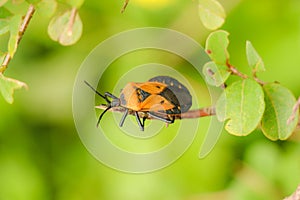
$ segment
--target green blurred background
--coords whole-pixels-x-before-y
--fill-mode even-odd
[[[33,18],[15,56],[4,75],[15,78],[28,83],[29,91],[16,91],[14,105],[9,105],[0,97],[0,200],[38,200],[42,199],[69,200],[95,200],[104,199],[111,200],[160,199],[165,200],[228,199],[263,199],[280,199],[292,193],[300,182],[300,156],[299,134],[295,133],[289,141],[279,142],[271,142],[258,130],[246,137],[235,137],[224,132],[212,152],[205,159],[199,159],[198,154],[209,119],[199,119],[202,124],[193,143],[183,156],[170,166],[155,172],[146,174],[128,174],[113,170],[101,164],[87,151],[77,135],[72,116],[72,90],[77,71],[85,58],[94,47],[107,38],[124,30],[149,26],[169,28],[185,33],[203,45],[209,32],[202,26],[198,16],[197,1],[169,0],[132,0],[124,14],[119,14],[123,1],[108,1],[88,0],[79,11],[84,26],[82,38],[74,46],[62,47],[48,38],[47,31],[48,18],[37,12]],[[265,73],[260,74],[260,78],[266,81],[277,81],[291,90],[295,96],[300,96],[300,83],[299,79],[300,69],[300,0],[280,0],[224,0],[220,3],[225,7],[228,17],[223,28],[230,33],[230,46],[231,62],[243,72],[248,73],[245,54],[245,41],[250,40],[264,60],[267,69]],[[154,61],[169,64],[182,73],[196,88],[197,98],[201,106],[209,106],[209,97],[206,93],[205,86],[197,86],[195,73],[184,69],[184,63],[175,59],[170,61],[168,56],[163,56],[156,52],[145,51],[114,63],[120,67],[120,71],[108,71],[103,78],[104,85],[99,89],[103,92],[113,89],[118,77],[135,65]],[[112,115],[108,113],[102,125],[109,129],[115,127],[115,123],[109,122]],[[163,134],[172,134],[174,127],[164,129]]]

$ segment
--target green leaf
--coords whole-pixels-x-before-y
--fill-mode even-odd
[[[18,89],[24,88],[26,89],[28,88],[26,84],[17,80],[5,77],[1,72],[0,74],[0,90],[2,95],[7,102],[11,104],[13,103],[13,95],[15,90]]]
[[[40,13],[45,16],[50,17],[54,14],[57,8],[57,2],[54,0],[44,0],[40,1],[37,5],[37,9],[38,8]]]
[[[22,22],[22,16],[20,15],[16,15],[12,17],[10,21],[10,28],[9,26],[10,32],[10,36],[8,44],[8,51],[11,57],[13,57],[16,51],[18,43],[19,33],[20,26]]]
[[[225,83],[226,79],[227,80],[231,73],[228,71],[228,67],[224,65],[216,65],[213,61],[206,63],[203,68],[203,73],[205,76],[207,83],[211,85],[219,87],[220,86]]]
[[[225,20],[226,14],[224,9],[220,3],[218,1],[214,0],[199,0],[199,15],[201,20],[203,24],[206,28],[211,30],[215,30],[222,26]]]
[[[12,13],[4,7],[0,7],[0,18],[3,19],[7,18],[13,15],[12,14]]]
[[[249,66],[253,69],[254,72],[260,72],[265,71],[265,67],[262,59],[257,52],[249,40],[248,42],[247,40],[246,45],[246,53]]]
[[[71,45],[75,43],[79,40],[82,33],[82,23],[80,18],[76,10],[74,9],[70,11],[68,11],[59,16],[53,18],[50,23],[48,27],[48,33],[51,38],[52,39],[59,42],[60,44],[65,45]]]
[[[217,64],[222,65],[226,65],[227,61],[229,58],[229,54],[227,50],[229,44],[229,40],[228,39],[229,33],[225,31],[221,30],[213,32],[208,36],[208,37],[206,41],[206,51],[212,60]]]
[[[298,120],[298,115],[296,115],[294,120],[293,120],[288,124],[287,122],[288,118],[292,115],[293,111],[293,107],[296,102],[294,95],[286,88],[276,83],[271,83],[263,86],[264,91],[265,95],[266,108],[261,123],[262,131],[266,137],[272,140],[285,140],[290,137],[296,127]]]
[[[226,88],[224,92],[220,97],[217,102],[216,107],[216,112],[217,116],[220,121],[224,121],[228,119],[225,128],[228,132],[234,135],[241,136],[245,136],[252,132],[258,125],[263,115],[265,107],[264,98],[264,94],[262,89],[260,85],[256,82],[250,79],[243,79],[245,80],[238,81]]]

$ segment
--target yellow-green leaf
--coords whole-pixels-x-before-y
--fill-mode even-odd
[[[250,41],[247,41],[246,44],[246,52],[248,63],[248,65],[252,68],[254,72],[260,72],[265,71],[265,67],[262,59],[257,52]]]
[[[216,64],[221,65],[226,65],[227,62],[229,58],[229,54],[227,50],[229,43],[229,38],[228,40],[229,33],[225,31],[221,30],[217,30],[219,31],[212,32],[208,37],[206,41],[205,51],[206,49],[206,51],[210,57]]]
[[[67,11],[59,16],[54,17],[51,21],[48,27],[48,33],[51,38],[52,39],[59,42],[60,44],[65,45],[71,45],[75,43],[80,39],[82,32],[82,23],[80,18],[76,9],[74,9]]]
[[[0,7],[0,19],[4,19],[9,17],[13,15],[12,14],[9,10],[4,7]]]
[[[0,7],[4,5],[8,0],[0,0]]]
[[[205,76],[207,83],[211,85],[219,87],[220,86],[225,83],[225,82],[228,78],[230,76],[230,72],[228,71],[228,67],[224,65],[216,65],[213,61],[206,63],[203,68],[203,73]]]
[[[20,4],[24,2],[24,0],[12,0],[12,3],[15,4]]]
[[[41,0],[26,0],[26,2],[28,2],[30,4],[34,4],[34,5],[38,4]]]
[[[226,14],[224,9],[220,3],[218,1],[214,0],[199,0],[199,15],[201,20],[203,24],[206,28],[211,30],[215,30],[222,26],[225,20]]]
[[[1,72],[0,75],[0,90],[2,95],[7,102],[11,104],[13,103],[13,95],[15,90],[23,88],[27,89],[28,88],[26,84],[17,80],[5,77]]]
[[[79,9],[82,5],[84,2],[84,0],[65,0],[66,3],[72,7]]]
[[[4,19],[0,19],[0,35],[2,35],[8,32],[9,30],[9,22],[8,21]]]
[[[262,130],[265,136],[272,140],[285,140],[290,137],[296,127],[298,120],[298,115],[296,115],[294,119],[289,123],[287,122],[289,118],[293,112],[293,107],[296,103],[296,99],[292,93],[286,88],[276,83],[271,83],[263,86],[265,97],[266,107],[261,123]]]
[[[216,112],[217,116],[220,121],[228,120],[226,124],[225,129],[230,133],[234,135],[241,136],[245,136],[252,132],[258,125],[263,115],[265,107],[264,98],[264,94],[261,86],[256,82],[250,79],[245,79],[240,81],[235,82],[231,85],[225,89],[225,91],[221,96],[217,102],[216,108]]]
[[[57,2],[54,0],[44,0],[40,1],[37,5],[37,9],[38,8],[40,13],[45,16],[50,17],[54,14],[57,8]]]

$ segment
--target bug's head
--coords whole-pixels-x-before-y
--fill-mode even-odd
[[[104,99],[107,103],[106,105],[107,107],[101,114],[99,117],[97,124],[97,128],[98,127],[101,120],[103,116],[110,108],[115,107],[119,107],[120,105],[120,99],[110,93],[107,92],[103,95],[94,88],[86,81],[84,81],[86,85],[92,89],[95,93]],[[113,100],[109,100],[108,98],[109,97]]]
[[[110,107],[119,107],[120,105],[120,99],[118,98],[112,98],[112,101],[109,103],[108,103]]]

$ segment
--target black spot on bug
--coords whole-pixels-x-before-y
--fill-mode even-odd
[[[157,85],[156,88],[160,89],[161,87]]]
[[[149,94],[151,93],[146,92],[143,90],[139,88],[137,88],[136,91],[138,96],[138,100],[141,102],[142,102],[151,95]]]
[[[165,101],[163,99],[160,103],[160,104],[164,104]]]

